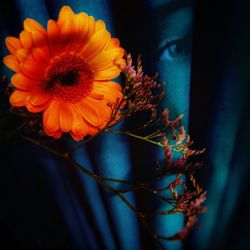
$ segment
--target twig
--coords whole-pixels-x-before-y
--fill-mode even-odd
[[[88,176],[93,179],[108,190],[119,197],[126,205],[129,209],[135,213],[145,228],[161,249],[165,249],[162,243],[161,243],[157,233],[155,233],[153,229],[149,226],[145,218],[146,217],[144,214],[137,210],[137,209],[132,203],[127,200],[123,193],[114,188],[106,183],[105,184],[105,179],[100,176],[93,173],[76,162],[70,158],[70,154],[66,153],[61,153],[51,148],[46,145],[39,142],[29,137],[24,136],[19,134],[18,137],[29,142],[41,147],[42,148],[47,151],[64,160],[72,166],[78,169]]]
[[[164,147],[164,145],[160,142],[155,141],[148,138],[147,139],[147,135],[146,137],[134,134],[127,131],[110,130],[105,130],[104,132],[116,134],[129,136],[140,140],[148,142],[161,147]]]

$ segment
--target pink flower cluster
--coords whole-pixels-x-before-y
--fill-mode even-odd
[[[159,102],[162,98],[164,94],[161,90],[162,85],[156,82],[156,76],[152,77],[143,74],[143,70],[141,64],[141,59],[138,57],[136,69],[132,62],[132,58],[130,54],[126,56],[126,60],[127,64],[123,72],[125,76],[126,80],[124,91],[127,99],[127,104],[128,110],[132,111],[131,113],[140,111],[151,110],[151,120],[155,119],[157,115],[157,107]]]

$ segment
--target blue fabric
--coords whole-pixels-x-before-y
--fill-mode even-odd
[[[124,48],[136,55],[141,53],[146,71],[150,73],[159,71],[161,80],[166,82],[165,88],[166,94],[162,105],[169,107],[172,117],[184,113],[184,124],[200,147],[206,147],[205,166],[198,175],[198,179],[208,190],[208,212],[200,216],[201,228],[195,229],[185,242],[163,242],[167,249],[248,249],[244,244],[250,221],[248,213],[249,202],[246,197],[249,187],[250,148],[249,119],[249,98],[250,88],[248,71],[249,59],[245,56],[249,46],[250,36],[246,36],[248,19],[247,6],[228,1],[226,9],[222,2],[212,1],[208,4],[199,2],[195,4],[191,1],[153,0],[124,1],[110,0],[54,0],[50,1],[12,0],[1,4],[1,56],[8,55],[3,41],[6,36],[17,36],[22,29],[23,20],[28,17],[34,18],[45,26],[49,18],[56,18],[62,5],[68,5],[76,12],[86,12],[98,19],[104,20],[112,35],[119,37]],[[8,243],[9,249],[36,249],[127,250],[156,249],[154,243],[140,225],[136,217],[120,200],[101,188],[92,180],[79,171],[71,168],[42,150],[27,143],[12,139],[1,149],[1,188],[0,227],[3,232],[1,240]],[[132,180],[142,176],[150,175],[153,162],[162,157],[162,153],[147,146],[138,146],[126,138],[113,135],[102,136],[76,152],[74,156],[77,161],[90,170],[109,177]],[[165,217],[156,217],[151,223],[160,234],[170,235],[178,231],[183,225],[185,219],[180,215]],[[140,208],[155,208],[159,204],[148,204],[133,193],[126,197]],[[1,73],[10,79],[12,72],[1,65]],[[7,108],[7,100],[3,97],[0,102],[2,110]],[[143,149],[151,158],[140,157]],[[212,6],[212,14],[206,10]],[[222,12],[225,18],[220,20]],[[171,176],[163,181],[170,181]]]
[[[247,65],[250,35],[247,31],[247,24],[249,20],[249,3],[229,1],[226,8],[223,2],[213,1],[209,3],[198,3],[196,7],[197,11],[194,23],[193,64],[192,73],[190,131],[195,139],[206,145],[207,150],[203,175],[199,176],[208,190],[208,198],[207,202],[208,212],[201,216],[200,221],[202,226],[190,237],[188,246],[193,249],[248,249],[248,236],[249,217],[246,207],[250,205],[246,197],[249,187],[249,168],[250,164],[249,157],[249,132],[247,128],[249,121],[249,75],[247,71]],[[207,8],[214,9],[208,13]]]

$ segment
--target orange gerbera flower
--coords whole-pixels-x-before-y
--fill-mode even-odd
[[[110,118],[111,110],[107,103],[116,102],[117,98],[122,99],[121,87],[116,83],[111,80],[117,77],[126,63],[123,58],[124,52],[119,44],[119,40],[111,37],[105,26],[104,22],[100,20],[96,21],[93,17],[83,13],[75,14],[69,6],[64,6],[61,10],[57,21],[49,20],[47,26],[47,32],[39,23],[32,19],[26,19],[24,22],[24,29],[20,34],[20,38],[10,37],[6,37],[6,45],[11,55],[5,56],[4,61],[5,65],[16,72],[11,79],[15,89],[10,98],[10,103],[14,106],[20,107],[25,106],[31,113],[43,112],[43,124],[46,134],[55,138],[60,138],[63,132],[69,132],[75,140],[80,140],[87,135],[93,135],[106,125]]]

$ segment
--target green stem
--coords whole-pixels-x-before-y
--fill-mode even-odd
[[[158,146],[163,147],[165,146],[160,142],[155,141],[143,136],[137,135],[127,131],[110,130],[105,130],[104,132],[116,134],[129,136],[140,140],[145,141]]]
[[[162,216],[173,214],[177,212],[173,209],[172,210],[168,210],[152,213],[145,213],[143,214],[147,217],[151,217]]]
[[[160,137],[161,135],[159,130],[156,131],[146,136],[147,139],[150,139]]]

